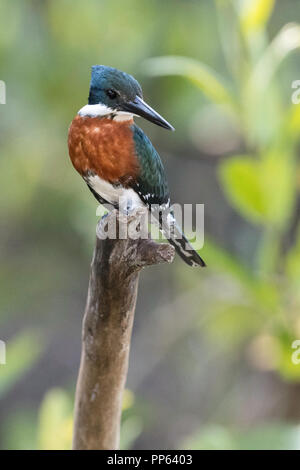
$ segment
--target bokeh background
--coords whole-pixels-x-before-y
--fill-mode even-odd
[[[0,339],[7,343],[7,365],[0,365],[0,447],[4,449],[70,449],[74,390],[80,357],[82,316],[84,310],[96,223],[96,203],[69,161],[66,142],[69,122],[87,101],[91,64],[111,65],[133,74],[142,83],[146,100],[176,127],[176,133],[169,133],[144,121],[139,122],[161,153],[168,176],[174,203],[205,203],[205,245],[201,253],[209,267],[204,270],[192,270],[178,259],[170,266],[156,266],[141,273],[122,425],[122,449],[217,449],[300,448],[300,364],[292,362],[292,343],[300,337],[300,170],[299,163],[300,105],[292,104],[292,82],[300,78],[300,3],[296,0],[76,0],[0,0],[0,79],[6,81],[7,105],[0,105],[0,240]]]

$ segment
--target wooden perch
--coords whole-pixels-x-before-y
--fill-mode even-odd
[[[131,335],[137,295],[139,272],[143,267],[164,262],[172,262],[174,255],[174,248],[168,244],[159,244],[150,239],[119,239],[102,239],[105,232],[105,226],[114,220],[118,229],[121,224],[129,225],[137,216],[126,217],[113,211],[98,223],[96,243],[92,262],[87,302],[83,321],[81,361],[76,390],[75,405],[75,415],[73,445],[73,449],[118,449],[119,443],[122,397],[127,375]]]

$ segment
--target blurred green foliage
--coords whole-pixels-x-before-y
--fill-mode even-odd
[[[38,430],[38,448],[42,450],[56,450],[54,449],[66,450],[71,448],[73,420],[72,421],[73,404],[69,396],[64,390],[58,389],[52,389],[45,396],[39,411]]]
[[[6,433],[3,437],[4,445],[5,449],[29,449],[52,450],[66,450],[71,449],[72,443],[73,419],[73,394],[61,388],[55,388],[48,391],[41,402],[38,413],[29,412],[21,409],[13,413],[6,419],[5,424]],[[120,449],[129,449],[136,439],[140,434],[143,428],[141,416],[137,415],[134,409],[135,395],[129,390],[125,388],[123,399],[122,415],[121,436]]]
[[[300,46],[300,26],[296,24],[285,25],[270,42],[267,25],[275,5],[274,1],[259,0],[237,2],[216,0],[217,13],[220,18],[228,18],[229,10],[232,25],[223,24],[220,30],[220,40],[227,50],[233,51],[237,45],[243,48],[243,54],[224,54],[224,61],[228,62],[229,79],[218,74],[204,64],[193,59],[173,56],[154,58],[145,62],[145,70],[153,76],[180,75],[193,83],[226,118],[233,119],[237,126],[236,133],[241,135],[246,153],[226,158],[219,163],[219,179],[224,192],[234,209],[249,222],[259,226],[260,242],[252,256],[251,266],[242,266],[242,260],[234,259],[206,242],[203,255],[207,260],[208,265],[232,276],[232,281],[244,290],[246,295],[241,299],[240,289],[236,289],[237,297],[212,303],[212,311],[217,312],[209,326],[213,338],[220,330],[231,344],[235,338],[241,341],[256,334],[259,338],[267,330],[278,347],[270,351],[261,350],[262,357],[257,356],[254,360],[261,361],[262,367],[266,366],[266,357],[271,357],[269,367],[277,370],[285,379],[300,380],[300,369],[291,363],[291,345],[300,328],[298,313],[300,309],[299,285],[296,279],[300,260],[296,253],[299,241],[297,236],[287,249],[282,248],[285,238],[293,222],[292,218],[299,192],[299,172],[298,161],[299,129],[294,122],[299,122],[300,108],[294,105],[280,84],[277,71],[288,55]],[[231,25],[235,34],[228,37]],[[287,86],[291,90],[293,76]]]
[[[300,431],[299,426],[291,426],[274,423],[271,425],[262,426],[256,429],[240,431],[242,430],[232,430],[219,426],[212,426],[207,428],[185,441],[183,445],[183,449],[210,450],[298,450],[300,445]]]
[[[42,339],[36,331],[29,330],[25,330],[20,334],[11,340],[6,347],[6,359],[7,363],[1,367],[0,398],[10,390],[15,384],[19,380],[30,370],[39,358],[44,348],[42,343]]]
[[[66,142],[67,129],[72,116],[86,103],[90,65],[100,63],[116,66],[142,78],[145,95],[151,104],[176,125],[176,134],[170,135],[143,123],[153,141],[173,155],[204,154],[213,160],[216,155],[218,182],[233,214],[246,224],[247,236],[237,235],[243,247],[236,253],[228,249],[238,227],[234,224],[228,232],[225,247],[214,241],[213,234],[207,234],[202,254],[209,267],[204,273],[187,272],[179,263],[174,270],[172,299],[183,291],[197,291],[198,300],[185,301],[185,313],[199,303],[196,324],[199,332],[214,347],[217,343],[223,356],[229,350],[233,358],[242,356],[257,372],[271,372],[289,388],[300,381],[300,367],[291,362],[291,342],[300,336],[300,298],[299,153],[300,107],[291,103],[292,81],[299,78],[294,52],[300,45],[300,25],[288,22],[300,18],[300,7],[291,1],[257,0],[163,0],[62,0],[40,1],[2,0],[0,4],[0,79],[7,83],[7,105],[0,108],[1,155],[0,164],[1,201],[0,326],[0,339],[10,338],[12,331],[22,331],[7,342],[7,366],[0,366],[0,399],[12,397],[13,406],[1,421],[1,448],[65,449],[71,446],[73,396],[69,389],[74,388],[77,358],[72,363],[72,373],[52,354],[47,366],[50,374],[60,367],[64,371],[56,388],[40,371],[32,385],[32,392],[44,380],[42,395],[27,401],[17,388],[32,377],[43,359],[48,341],[61,346],[57,355],[67,353],[80,329],[72,329],[80,320],[82,298],[85,294],[87,271],[79,275],[88,263],[94,238],[95,212],[96,205],[72,169],[67,157]],[[240,432],[239,421],[231,426],[214,425],[213,416],[208,426],[181,441],[184,448],[299,448],[299,428],[288,424],[273,422]],[[158,416],[148,416],[139,405],[141,398],[125,391],[121,447],[129,449]],[[196,174],[194,181],[200,192],[207,175]],[[254,229],[258,239],[253,250],[249,241],[249,232]],[[163,316],[158,328],[168,333],[177,324],[165,326]],[[221,217],[223,207],[210,218]],[[172,346],[170,365],[176,349]],[[189,371],[190,363],[182,367]]]

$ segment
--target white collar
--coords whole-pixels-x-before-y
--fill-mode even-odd
[[[100,104],[96,104],[92,105],[88,104],[81,108],[78,112],[79,115],[83,117],[98,117],[111,116],[113,120],[119,121],[123,121],[130,120],[135,116],[131,113],[122,111],[116,111],[111,108],[107,107],[106,105],[102,104],[98,103]]]

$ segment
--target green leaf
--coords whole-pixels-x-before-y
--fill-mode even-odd
[[[276,361],[276,369],[279,374],[283,379],[287,381],[296,382],[300,383],[300,367],[298,363],[294,363],[293,358],[293,354],[297,351],[292,346],[295,339],[296,339],[294,329],[290,330],[281,329],[278,334],[277,338],[279,351],[278,357]],[[298,354],[296,354],[296,355],[298,359]]]
[[[279,228],[284,227],[287,221],[290,216],[293,205],[296,188],[296,183],[295,170],[293,160],[287,149],[285,150],[276,149],[275,151],[271,151],[263,155],[260,166],[261,184],[265,202],[266,217],[268,221]]]
[[[283,131],[285,131],[284,136],[286,140],[285,144],[292,146],[298,142],[300,138],[300,105],[296,105],[292,103],[290,107],[285,114],[284,119],[284,126]],[[296,89],[291,89],[292,92]]]
[[[285,58],[294,51],[300,48],[300,26],[297,24],[288,24],[277,34],[273,40],[259,55],[250,71],[248,80],[243,83],[241,89],[241,103],[243,103],[243,121],[246,133],[247,141],[256,146],[260,144],[264,146],[273,144],[279,137],[279,133],[283,131],[282,125],[284,120],[284,107],[283,103],[286,103],[286,98],[283,102],[280,84],[275,78],[278,70]],[[291,143],[290,139],[287,139],[289,146]]]
[[[40,450],[67,450],[71,448],[73,421],[72,419],[73,403],[68,393],[59,388],[48,391],[41,405],[39,417],[38,441]]]
[[[275,5],[275,0],[243,0],[240,3],[241,7],[239,12],[240,16],[241,27],[245,34],[249,35],[248,34],[264,28],[267,22],[271,15]]]
[[[219,174],[225,193],[230,201],[239,212],[252,222],[259,223],[263,222],[266,213],[264,201],[264,197],[261,185],[259,170],[259,163],[249,156],[237,156],[226,160],[219,166]]]
[[[219,175],[226,195],[235,208],[249,221],[267,226],[270,224],[279,229],[283,227],[290,215],[293,203],[293,198],[296,186],[294,167],[292,160],[289,155],[286,155],[280,152],[270,152],[263,155],[260,160],[256,160],[248,156],[237,156],[226,160],[219,166]]]
[[[145,71],[152,76],[179,75],[185,77],[198,87],[209,99],[218,104],[227,104],[234,108],[235,106],[233,98],[223,80],[217,75],[215,71],[203,63],[200,62],[193,59],[179,56],[164,56],[150,59],[144,62]]]
[[[267,93],[271,80],[284,59],[293,51],[300,48],[300,25],[293,23],[283,27],[267,48],[253,69],[246,88],[248,97],[255,95],[258,97],[262,96],[266,91]]]

